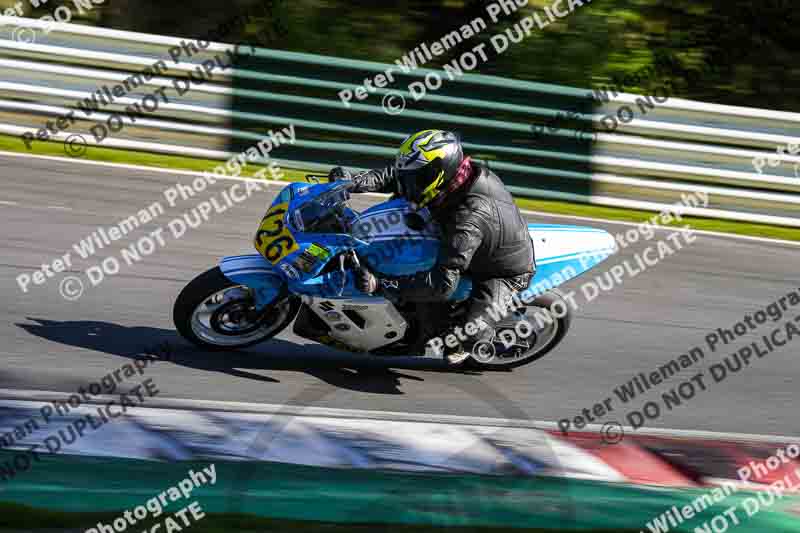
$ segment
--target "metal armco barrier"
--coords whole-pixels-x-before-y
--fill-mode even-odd
[[[608,93],[608,102],[595,100],[590,90],[470,74],[454,75],[422,68],[405,73],[395,65],[394,82],[344,106],[337,93],[387,70],[387,64],[214,43],[194,53],[182,52],[177,63],[171,55],[186,39],[56,23],[45,33],[44,23],[31,19],[0,16],[0,132],[22,137],[74,109],[74,122],[49,138],[62,141],[76,133],[96,145],[94,132],[109,131],[101,146],[224,160],[257,142],[266,132],[295,124],[297,143],[276,149],[272,156],[285,166],[321,170],[337,164],[358,168],[387,165],[400,141],[415,130],[441,127],[462,132],[468,154],[489,164],[517,195],[659,211],[691,192],[706,191],[711,199],[707,207],[682,207],[683,214],[800,227],[800,177],[795,176],[799,156],[786,156],[778,167],[766,166],[762,175],[753,169],[753,157],[775,155],[776,146],[799,142],[800,114],[702,103],[671,97],[650,107],[642,95]],[[586,128],[559,128],[534,135],[534,126],[544,124],[570,109]],[[444,82],[417,101],[408,86],[436,72]],[[605,115],[617,115],[625,105],[634,111],[635,118],[607,133],[602,121]],[[10,40],[9,27],[23,25],[37,31],[34,44]],[[142,108],[143,99],[163,87],[167,88],[154,113]],[[214,68],[206,82],[189,84],[210,60],[228,68]],[[98,109],[87,114],[76,104],[96,93]],[[118,112],[125,126],[117,132],[109,128],[108,118]],[[405,101],[404,111],[397,113],[381,105],[387,98],[396,110]],[[164,63],[145,77],[143,70]],[[112,95],[116,85],[130,88]]]

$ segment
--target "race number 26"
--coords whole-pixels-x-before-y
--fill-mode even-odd
[[[284,222],[284,215],[287,213],[288,203],[282,203],[274,206],[268,211],[262,220],[255,237],[254,243],[257,250],[268,260],[274,265],[288,255],[299,249],[298,245]]]

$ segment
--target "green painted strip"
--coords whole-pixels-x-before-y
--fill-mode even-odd
[[[707,491],[659,489],[548,477],[537,478],[466,475],[396,473],[307,467],[272,463],[210,461],[167,463],[127,459],[41,455],[41,462],[9,481],[0,483],[0,501],[59,511],[80,512],[106,512],[128,509],[140,505],[185,477],[189,469],[199,470],[213,462],[217,472],[217,485],[197,488],[188,499],[173,502],[166,509],[173,512],[196,499],[208,513],[234,513],[293,520],[312,520],[346,523],[396,523],[447,526],[483,526],[556,529],[566,531],[644,529],[647,522],[674,505],[681,507]],[[742,533],[800,531],[800,522],[782,509],[798,501],[787,500],[742,522],[735,531]],[[744,495],[734,494],[674,531],[688,533],[729,506],[739,503]],[[0,451],[0,460],[6,460],[12,454]]]

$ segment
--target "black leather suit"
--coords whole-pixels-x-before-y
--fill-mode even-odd
[[[490,170],[473,163],[474,172],[478,173],[471,185],[447,199],[446,203],[432,212],[433,217],[440,223],[443,233],[437,265],[432,270],[411,276],[396,278],[398,296],[404,300],[415,302],[446,302],[455,291],[462,275],[467,274],[473,282],[470,306],[466,320],[471,321],[480,318],[492,324],[486,310],[494,301],[501,305],[514,293],[526,289],[535,269],[534,251],[527,224],[501,180]],[[352,176],[356,186],[353,192],[399,193],[394,166]],[[474,341],[490,338],[493,331],[487,327]]]

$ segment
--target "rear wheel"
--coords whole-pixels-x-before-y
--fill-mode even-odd
[[[182,290],[175,303],[173,311],[174,324],[181,335],[188,340],[201,347],[213,349],[241,348],[262,342],[276,335],[290,324],[296,315],[300,305],[299,298],[283,293],[271,304],[260,311],[256,310],[250,289],[245,286],[237,284],[223,275],[218,267],[206,272],[195,278]]]
[[[560,291],[554,289],[538,297],[526,307],[510,314],[496,325],[494,340],[476,343],[471,357],[466,363],[473,368],[490,369],[506,369],[521,366],[535,361],[541,358],[558,345],[564,338],[571,324],[572,314],[570,306]]]

